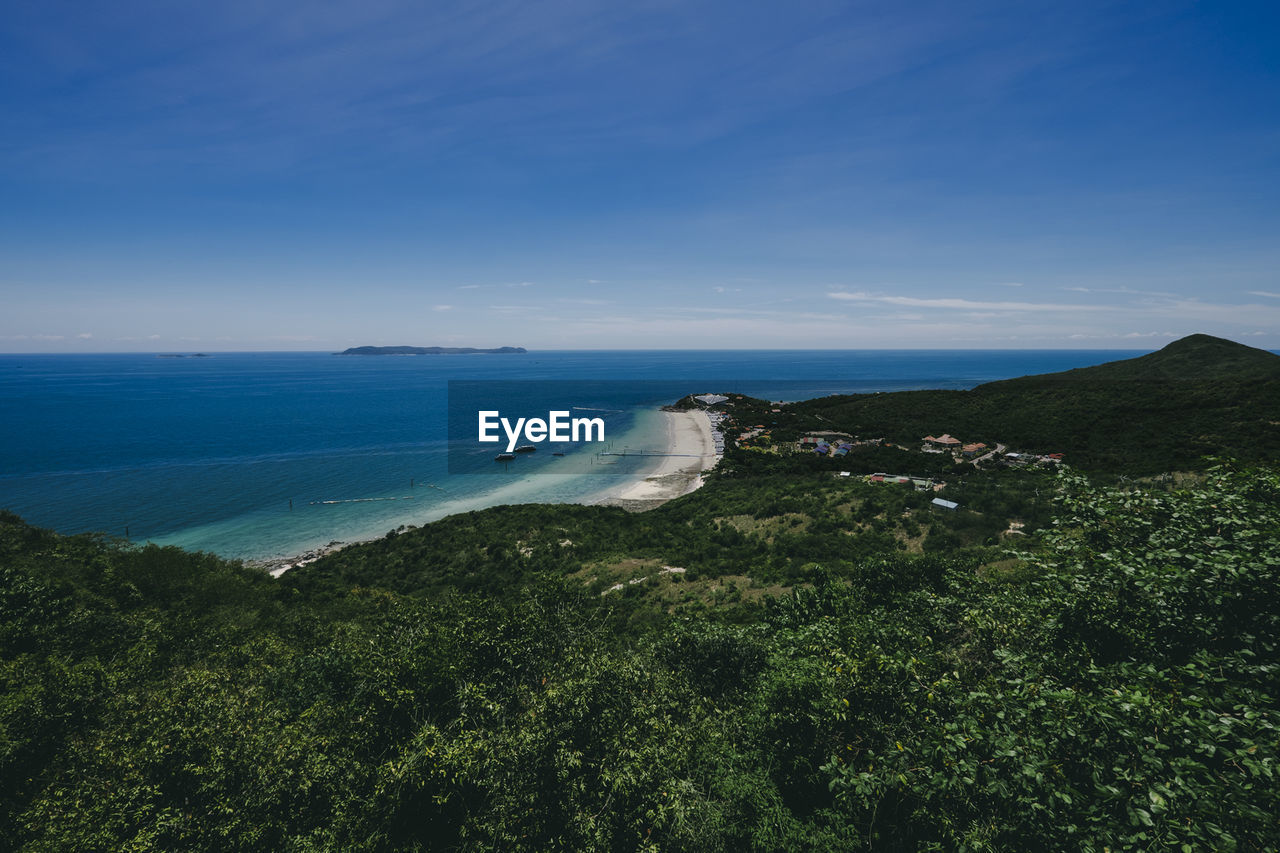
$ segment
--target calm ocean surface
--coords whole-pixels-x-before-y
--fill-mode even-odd
[[[340,357],[327,353],[218,353],[206,358],[159,358],[152,354],[0,355],[0,505],[36,524],[65,532],[94,531],[215,552],[228,557],[268,558],[295,554],[330,541],[370,538],[402,524],[419,524],[451,513],[503,503],[587,500],[619,477],[634,476],[640,461],[623,460],[603,475],[584,452],[559,460],[570,473],[526,476],[531,467],[495,475],[449,475],[446,454],[447,381],[455,380],[592,380],[626,386],[626,380],[661,380],[639,396],[632,392],[610,420],[609,439],[633,448],[661,447],[665,439],[652,407],[692,392],[733,391],[774,399],[797,399],[840,393],[917,388],[965,388],[991,380],[1069,369],[1134,356],[1134,351],[875,351],[534,352],[518,355]]]

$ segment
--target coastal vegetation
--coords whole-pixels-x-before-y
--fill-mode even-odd
[[[1248,461],[1195,458],[1151,476],[1155,451],[1120,470],[1052,419],[1100,393],[1087,377],[1076,386],[1023,382],[1023,405],[1045,407],[1046,445],[1034,445],[1033,411],[986,423],[984,396],[930,414],[925,429],[889,417],[926,417],[897,394],[780,407],[738,399],[735,434],[766,426],[776,450],[802,441],[811,426],[868,440],[842,456],[732,448],[702,489],[642,514],[605,506],[510,506],[463,514],[340,550],[277,580],[235,561],[89,535],[61,536],[0,513],[0,849],[559,850],[1271,850],[1280,845],[1280,558],[1280,472],[1259,439],[1247,440],[1239,402],[1212,397],[1207,378],[1170,379],[1242,420],[1213,429]],[[1005,466],[920,449],[921,437],[946,431],[1083,461]],[[1218,381],[1221,393],[1265,403],[1276,381],[1260,373],[1255,388]],[[894,470],[947,483],[941,492],[859,475]],[[1135,410],[1131,429],[1146,435],[1150,425]],[[1190,431],[1197,414],[1171,427]]]

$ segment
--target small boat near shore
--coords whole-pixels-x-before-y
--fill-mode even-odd
[[[513,453],[501,453],[495,456],[495,461],[501,462],[505,462],[513,460],[515,458]]]
[[[515,453],[526,453],[533,452],[537,450],[537,446],[530,444],[525,444],[527,445],[522,445],[515,448]]]

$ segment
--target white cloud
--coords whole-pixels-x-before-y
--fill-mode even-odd
[[[1265,291],[1247,291],[1249,295],[1259,296],[1271,298],[1280,299],[1280,293],[1277,293]]]
[[[1062,289],[1067,291],[1085,293],[1101,293],[1131,295],[1153,296],[1164,298],[1179,298],[1179,295],[1167,292],[1139,290],[1127,287],[1111,288],[1093,288],[1077,286],[1062,287]]]
[[[981,301],[950,297],[930,298],[873,295],[863,292],[831,291],[826,294],[833,299],[848,301],[878,303],[898,306],[969,311],[1044,311],[1067,312],[1104,310],[1102,306],[1003,301]]]
[[[1184,335],[1173,332],[1140,332],[1135,331],[1126,333],[1100,333],[1096,334],[1076,333],[1065,336],[1072,340],[1110,340],[1156,338],[1177,338]]]
[[[453,306],[446,304],[437,304],[432,307],[432,311],[440,312],[452,310]]]
[[[77,335],[77,339],[84,340],[89,340],[93,338],[93,335],[90,333],[81,333]]]

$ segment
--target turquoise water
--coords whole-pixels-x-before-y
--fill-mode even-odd
[[[534,387],[547,380],[591,380],[618,384],[618,411],[611,416],[609,438],[621,446],[658,449],[665,438],[655,407],[690,392],[726,390],[775,399],[799,399],[833,393],[932,387],[963,388],[996,379],[1089,365],[1134,355],[1131,351],[663,351],[659,352],[533,352],[522,355],[341,357],[326,353],[216,353],[207,358],[157,358],[154,354],[0,355],[0,505],[36,524],[65,532],[99,531],[237,557],[268,558],[294,554],[333,540],[352,541],[468,509],[514,502],[587,500],[615,481],[642,473],[642,460],[616,460],[617,467],[603,474],[584,450],[557,461],[565,473],[529,475],[514,464],[499,475],[449,475],[446,462],[447,384],[450,380],[520,380]],[[642,392],[627,384],[629,380],[647,380]]]

